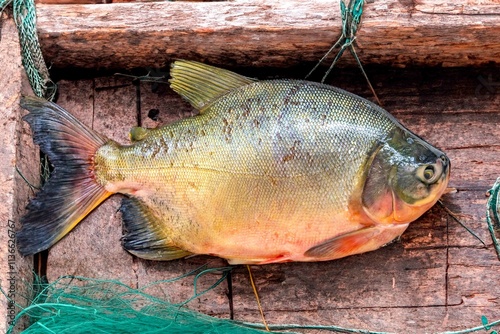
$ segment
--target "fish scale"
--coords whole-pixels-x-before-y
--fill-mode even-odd
[[[263,87],[244,87],[245,96],[261,95],[260,102],[242,97],[240,101],[233,99],[232,92],[225,97],[224,101],[212,106],[202,115],[180,121],[163,128],[151,131],[149,138],[145,138],[141,144],[122,150],[122,156],[130,154],[130,164],[138,164],[140,159],[149,157],[145,153],[157,144],[158,138],[162,138],[163,145],[174,148],[156,156],[158,163],[157,168],[180,166],[213,169],[227,172],[284,177],[321,172],[334,166],[341,166],[344,159],[355,159],[365,158],[367,142],[376,138],[382,140],[395,125],[391,120],[375,110],[371,111],[372,106],[365,104],[364,110],[349,100],[350,96],[337,89],[326,86],[324,91],[317,92],[317,85],[310,83],[297,93],[296,100],[310,98],[311,92],[316,93],[311,97],[318,100],[314,113],[305,114],[301,103],[280,108],[264,108],[269,104],[269,100],[278,99],[301,81],[272,81],[258,85]],[[301,159],[285,160],[297,143],[301,143],[296,153]],[[229,140],[227,133],[225,122],[231,124],[231,134]],[[342,145],[347,138],[352,145]],[[257,163],[251,163],[250,157],[254,157]],[[200,135],[201,131],[212,135]],[[307,163],[311,164],[305,170],[304,166]],[[259,122],[259,126],[255,127],[255,120]],[[348,109],[350,102],[355,106]],[[371,112],[370,118],[365,114]],[[247,109],[253,110],[248,114]],[[228,113],[223,110],[232,110]],[[239,92],[234,94],[237,98]],[[338,98],[343,97],[345,101]]]

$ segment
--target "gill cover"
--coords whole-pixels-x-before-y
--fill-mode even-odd
[[[415,220],[436,203],[446,188],[449,177],[449,160],[444,153],[433,147],[407,130],[400,128],[396,128],[387,141],[378,150],[374,152],[363,189],[361,201],[365,213],[374,221],[380,223],[408,223]]]

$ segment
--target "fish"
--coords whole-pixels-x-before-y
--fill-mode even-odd
[[[33,97],[24,97],[20,105],[30,112],[24,118],[32,129],[34,141],[48,156],[54,168],[51,178],[29,203],[17,236],[18,251],[25,256],[47,249],[67,234],[90,212],[115,192],[124,194],[120,209],[124,226],[121,242],[125,250],[138,257],[151,260],[170,260],[201,254],[224,258],[231,264],[263,264],[287,262],[327,261],[378,249],[399,237],[409,225],[435,204],[446,189],[450,174],[450,160],[444,153],[407,129],[388,112],[370,101],[335,87],[310,81],[291,79],[257,80],[223,69],[192,61],[176,60],[170,67],[170,87],[198,110],[200,114],[153,129],[134,127],[130,134],[131,144],[122,145],[90,129],[57,104]]]

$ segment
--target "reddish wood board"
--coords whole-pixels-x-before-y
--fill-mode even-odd
[[[19,225],[19,218],[23,213],[29,197],[33,195],[33,191],[22,177],[31,180],[37,180],[39,176],[39,167],[38,150],[33,143],[29,126],[23,122],[21,118],[24,113],[19,104],[22,94],[32,94],[23,71],[21,64],[18,36],[14,22],[10,20],[7,14],[0,12],[0,59],[3,63],[0,67],[0,158],[2,162],[0,170],[0,284],[0,332],[4,333],[9,325],[13,323],[14,317],[27,303],[26,296],[30,294],[32,282],[32,258],[22,258],[16,251],[15,232]],[[22,320],[16,328],[22,328],[27,322]]]

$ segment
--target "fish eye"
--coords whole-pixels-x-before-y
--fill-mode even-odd
[[[443,168],[439,168],[440,166],[436,164],[429,164],[431,165],[427,165],[421,166],[417,169],[416,176],[424,183],[429,185],[435,183],[439,178]]]
[[[431,165],[430,165],[426,167],[423,172],[423,175],[426,180],[431,180],[433,177],[435,173],[434,167]]]

